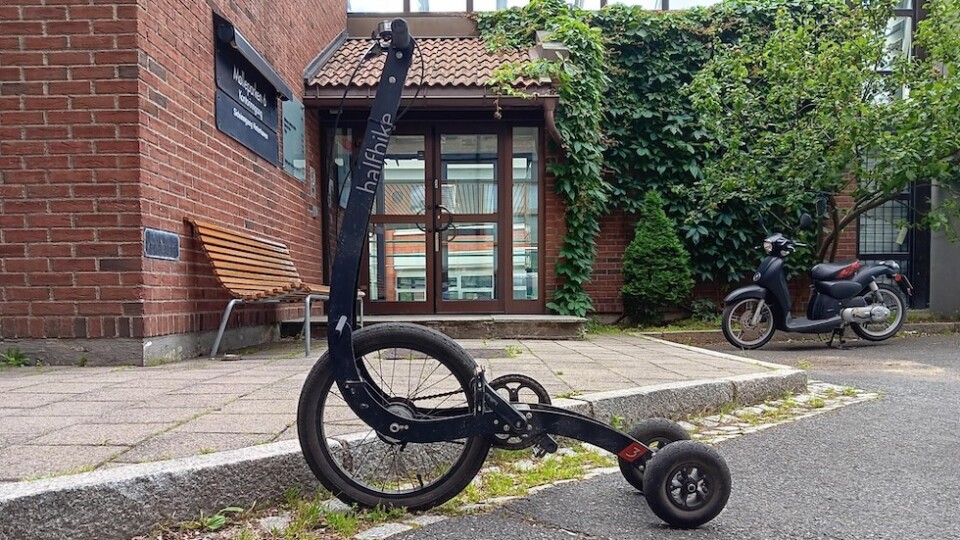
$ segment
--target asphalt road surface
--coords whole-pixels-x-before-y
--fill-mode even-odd
[[[848,350],[836,351],[816,342],[772,343],[759,352],[740,353],[725,345],[716,345],[718,350],[786,364],[810,363],[811,378],[884,393],[882,399],[841,409],[721,443],[717,447],[731,468],[734,489],[725,511],[712,522],[695,531],[669,530],[648,510],[643,499],[616,473],[546,490],[487,514],[453,519],[393,537],[397,539],[739,539],[960,539],[960,340],[959,336],[902,337],[883,343],[850,342]]]

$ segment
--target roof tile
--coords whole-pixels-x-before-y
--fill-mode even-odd
[[[416,38],[424,63],[424,87],[484,87],[496,68],[506,63],[530,60],[529,53],[521,50],[488,51],[484,41],[478,38]],[[346,39],[310,81],[310,85],[325,88],[345,88],[357,62],[370,46],[371,39]],[[359,68],[352,84],[353,88],[374,87],[378,84],[384,61],[384,55],[367,61]],[[405,86],[414,86],[420,84],[420,54],[415,54]],[[549,85],[549,81],[520,78],[513,83],[519,88],[532,89]]]

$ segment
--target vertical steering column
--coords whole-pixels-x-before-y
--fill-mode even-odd
[[[328,323],[328,343],[335,367],[349,366],[355,370],[349,331],[344,332],[345,325],[352,324],[361,258],[375,195],[380,186],[384,160],[391,135],[394,131],[402,92],[411,63],[414,43],[404,19],[395,19],[388,24],[381,25],[378,38],[382,41],[389,40],[385,63],[366,128],[363,142],[351,173],[352,177],[348,202],[339,236],[331,286]],[[335,359],[341,354],[350,356]],[[340,343],[345,338],[349,343]]]

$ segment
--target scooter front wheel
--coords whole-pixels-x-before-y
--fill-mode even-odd
[[[354,414],[336,383],[331,357],[326,352],[311,370],[301,393],[297,419],[298,433],[305,459],[323,486],[343,501],[366,507],[402,507],[412,510],[428,509],[443,503],[461,492],[477,474],[489,451],[490,441],[486,435],[426,443],[405,442],[373,430]],[[471,410],[476,406],[470,382],[475,372],[475,363],[466,351],[445,335],[418,325],[385,323],[362,328],[353,334],[354,352],[361,372],[388,410],[398,415],[413,418],[443,417],[450,409]]]
[[[724,311],[721,322],[723,333],[728,342],[739,349],[757,349],[766,344],[773,336],[775,329],[773,314],[769,306],[762,299],[746,298],[727,306]]]

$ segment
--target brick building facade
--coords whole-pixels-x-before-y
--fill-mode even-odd
[[[197,218],[275,239],[287,245],[305,282],[329,282],[344,165],[334,153],[336,143],[354,147],[379,74],[376,64],[366,66],[353,81],[347,77],[368,43],[347,36],[367,36],[384,15],[349,14],[345,0],[296,0],[274,3],[251,0],[12,0],[0,8],[0,347],[16,346],[46,363],[148,363],[193,357],[208,352],[229,295],[220,287],[185,218]],[[548,81],[520,81],[519,88],[538,93],[540,100],[496,99],[485,85],[491,71],[504,62],[522,60],[526,52],[490,53],[477,38],[475,24],[467,16],[411,16],[415,36],[456,36],[420,40],[429,67],[419,82],[416,59],[404,98],[419,97],[401,132],[422,137],[421,150],[394,157],[420,165],[420,185],[402,192],[420,206],[401,216],[374,216],[376,224],[409,228],[420,243],[413,251],[385,249],[364,268],[360,286],[370,292],[372,279],[389,279],[383,298],[368,298],[369,313],[544,313],[558,281],[554,271],[564,232],[564,209],[544,163],[561,158],[549,142],[552,105]],[[229,20],[304,108],[302,179],[218,129],[214,16]],[[621,256],[633,236],[634,218],[617,213],[603,218],[593,278],[587,287],[598,313],[616,316],[621,312]],[[295,305],[240,307],[230,321],[224,349],[258,343],[276,336],[278,321],[303,314]],[[474,293],[450,302],[454,256],[467,250],[492,264],[491,295]],[[144,251],[147,231],[178,241],[176,257],[157,258]],[[404,251],[423,259],[408,258],[423,277],[380,266],[386,254]],[[491,236],[482,249],[435,226],[447,222]],[[497,142],[494,154],[444,150],[445,143],[463,145],[492,135]],[[838,257],[857,256],[857,231],[849,231]],[[449,212],[447,196],[489,210]],[[396,238],[372,228],[370,249]],[[484,203],[485,173],[502,186]],[[347,108],[336,133],[332,124],[344,95]],[[487,275],[467,276],[476,287],[486,287]],[[703,295],[719,297],[719,290],[704,289]]]
[[[330,42],[345,28],[345,4],[336,0],[306,0],[270,4],[253,0],[158,0],[140,1],[17,0],[0,5],[0,313],[0,336],[10,345],[17,345],[47,362],[76,362],[85,357],[135,363],[197,355],[196,336],[216,325],[227,297],[216,283],[183,218],[193,215],[268,235],[289,244],[305,277],[319,279],[321,272],[316,192],[307,184],[271,165],[216,129],[214,114],[214,43],[212,13],[217,12],[237,25],[302,99],[302,71],[322,45]],[[145,227],[173,233],[180,237],[179,261],[144,258]],[[241,326],[268,332],[278,310],[256,308],[240,310]],[[317,170],[318,125],[307,120],[308,169]]]

